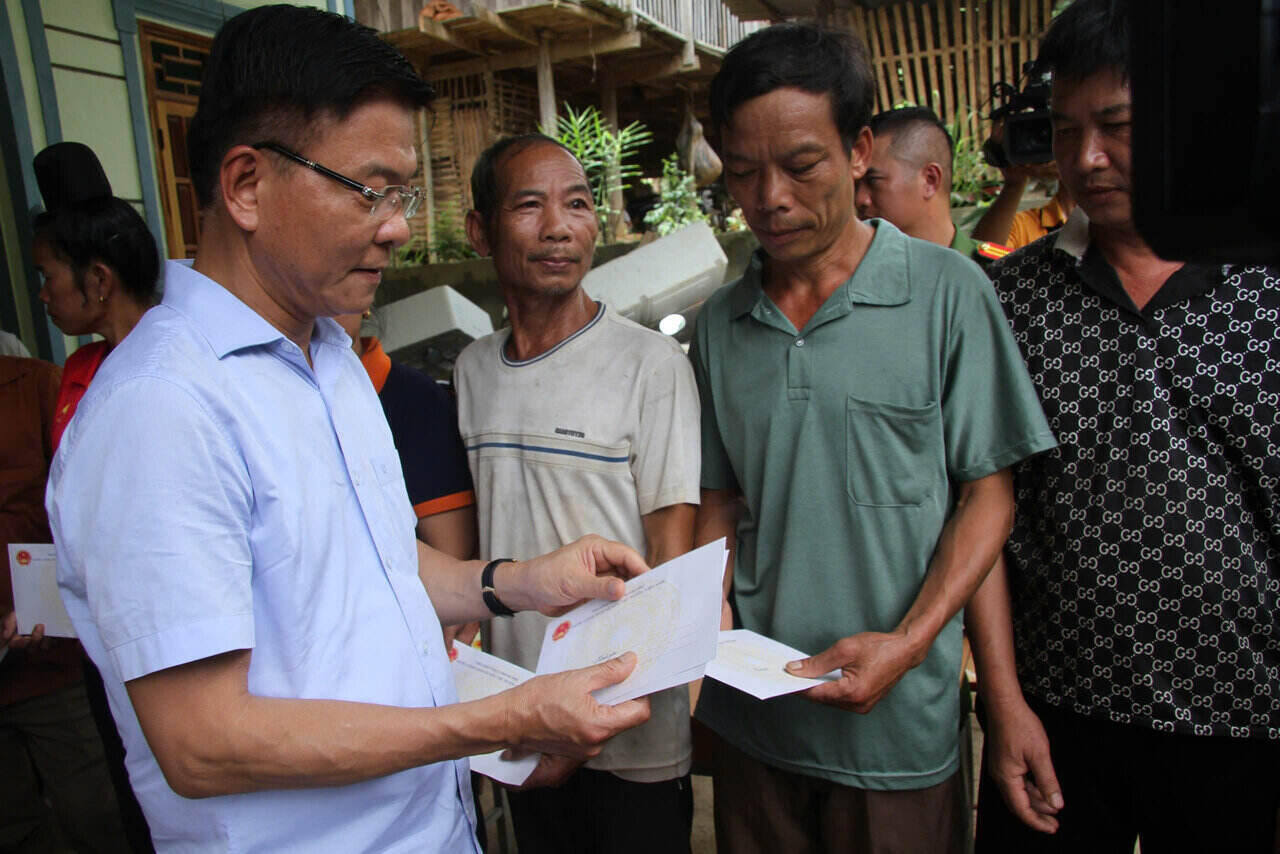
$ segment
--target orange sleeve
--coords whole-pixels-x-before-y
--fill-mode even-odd
[[[476,501],[472,489],[443,496],[420,503],[414,506],[414,511],[419,519],[467,506],[473,505]]]

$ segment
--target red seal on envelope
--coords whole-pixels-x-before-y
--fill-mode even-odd
[[[450,646],[448,652],[448,656],[451,661],[457,660],[458,653],[455,647]]]
[[[26,566],[30,564],[31,560],[31,556],[29,552],[25,550],[21,550],[16,553],[16,559],[19,565]]]
[[[566,620],[557,626],[552,636],[552,641],[557,641],[563,638],[569,630],[570,626],[570,622]]]

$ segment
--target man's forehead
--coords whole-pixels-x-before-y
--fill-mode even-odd
[[[893,152],[894,142],[894,132],[885,131],[874,135],[873,139],[872,158],[879,166],[885,165]]]
[[[540,180],[549,174],[548,169],[560,166],[572,169],[586,186],[588,183],[584,168],[574,155],[556,143],[549,141],[534,141],[503,153],[494,167],[498,184],[504,195],[522,191],[544,182]]]
[[[346,169],[371,176],[409,178],[418,172],[418,160],[414,134],[415,109],[391,100],[373,99],[361,103],[342,117],[328,110],[312,118],[304,127],[299,144],[304,153],[314,151],[340,149],[347,163]]]
[[[1052,83],[1050,99],[1050,106],[1056,110],[1072,101],[1082,101],[1088,104],[1092,112],[1106,111],[1111,112],[1130,108],[1132,100],[1129,83],[1119,71],[1107,69],[1082,78],[1055,78]]]
[[[723,130],[724,147],[732,154],[733,142],[740,140],[750,145],[775,137],[780,132],[799,145],[804,137],[814,138],[828,134],[839,134],[830,92],[812,92],[794,87],[780,87],[746,100],[733,109]],[[754,117],[765,112],[772,120],[766,127],[744,118],[749,115]]]

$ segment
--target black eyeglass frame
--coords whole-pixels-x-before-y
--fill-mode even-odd
[[[402,198],[407,196],[409,201],[403,201],[397,208],[403,210],[406,220],[414,214],[421,202],[423,194],[422,189],[401,185],[391,185],[380,191],[346,176],[305,157],[278,143],[270,141],[261,141],[250,145],[256,150],[270,150],[306,167],[351,189],[358,192],[374,206],[369,210],[372,216],[378,209],[378,205],[389,198],[392,192],[399,194]],[[396,209],[393,209],[387,220],[395,215]]]

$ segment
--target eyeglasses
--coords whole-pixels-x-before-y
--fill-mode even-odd
[[[370,203],[370,214],[380,223],[388,221],[398,212],[402,212],[406,220],[412,217],[420,206],[423,198],[423,189],[401,185],[393,185],[377,190],[310,160],[283,146],[268,140],[252,144],[253,149],[273,151],[347,187],[360,193],[363,198]]]

